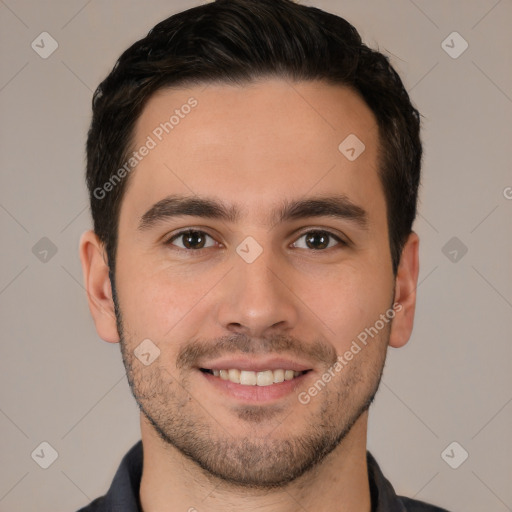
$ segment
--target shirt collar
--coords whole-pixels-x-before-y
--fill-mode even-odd
[[[367,464],[371,498],[372,508],[372,512],[408,512],[397,496],[390,482],[385,478],[376,461],[369,451],[367,451]]]
[[[142,441],[140,440],[129,450],[123,458],[113,480],[109,490],[105,497],[105,510],[113,512],[142,512],[139,499],[139,490],[142,476],[143,458],[143,454]]]
[[[141,512],[139,497],[139,490],[142,476],[143,456],[142,441],[138,441],[123,458],[108,492],[105,497],[106,509],[115,512]],[[373,456],[367,451],[367,463],[372,506],[372,512],[406,512],[406,508],[398,498],[390,482],[385,478]]]

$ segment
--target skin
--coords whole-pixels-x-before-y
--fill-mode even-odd
[[[116,315],[104,248],[92,230],[83,234],[79,247],[91,312],[101,339],[120,344],[130,384],[141,410],[141,432],[144,450],[141,502],[144,512],[175,510],[222,511],[231,510],[289,512],[301,509],[318,510],[370,511],[370,497],[365,453],[369,404],[377,390],[388,346],[401,347],[408,341],[413,327],[418,271],[418,236],[412,231],[404,248],[396,277],[392,273],[384,195],[377,173],[378,130],[375,118],[362,99],[350,89],[318,82],[289,83],[274,78],[243,86],[215,85],[160,91],[149,100],[135,129],[135,148],[143,144],[149,133],[192,96],[199,104],[140,163],[132,174],[121,206],[115,276],[118,308]],[[246,404],[220,394],[196,367],[202,358],[246,353],[257,357],[267,354],[299,357],[313,369],[292,393],[269,404]],[[163,221],[145,232],[137,228],[143,213],[169,194],[208,196],[241,208],[238,222],[184,216]],[[268,213],[284,200],[330,195],[340,193],[368,212],[367,230],[346,219],[317,217],[272,224]],[[352,341],[395,303],[401,304],[393,319],[307,404],[300,404],[298,394],[313,385],[351,345]],[[207,235],[203,250],[184,249],[184,236],[166,244],[171,235],[184,228],[202,229]],[[351,163],[337,148],[351,132],[365,143],[365,151]],[[144,366],[134,355],[133,350],[147,337],[161,350],[154,363]],[[249,265],[235,249],[249,235],[264,249],[260,256]],[[317,239],[309,247],[303,234],[324,229],[350,242],[346,247],[330,237],[326,250]]]

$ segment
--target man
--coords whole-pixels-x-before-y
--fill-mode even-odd
[[[92,121],[87,144],[87,174],[94,228],[81,237],[80,252],[91,312],[101,339],[120,345],[130,387],[141,411],[141,439],[124,458],[108,493],[81,511],[297,511],[440,511],[437,507],[397,496],[366,448],[368,409],[378,389],[388,346],[401,347],[408,341],[413,327],[418,271],[418,236],[412,231],[420,174],[419,115],[386,58],[362,44],[356,29],[339,17],[285,0],[218,0],[169,17],[125,52],[94,95]]]

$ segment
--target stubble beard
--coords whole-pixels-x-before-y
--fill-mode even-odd
[[[142,413],[164,443],[174,448],[200,468],[207,478],[221,481],[226,486],[237,488],[266,490],[283,487],[311,471],[340,445],[362,414],[367,411],[373,401],[381,380],[389,337],[390,325],[380,333],[379,339],[372,340],[373,347],[364,347],[368,351],[373,350],[371,358],[366,354],[356,357],[314,397],[308,405],[303,405],[297,400],[294,410],[287,413],[277,406],[238,406],[226,409],[231,416],[229,421],[236,424],[235,432],[240,425],[246,434],[235,436],[226,425],[226,420],[212,417],[198,399],[190,393],[189,371],[173,375],[162,365],[160,357],[149,366],[144,366],[133,356],[136,340],[126,339],[121,313],[113,287],[114,302],[122,357],[131,391]],[[289,422],[302,422],[301,432],[291,435],[279,435]],[[276,417],[281,418],[276,426],[265,436],[258,436],[258,425],[265,425],[266,421],[276,422]]]

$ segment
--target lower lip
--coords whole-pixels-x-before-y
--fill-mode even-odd
[[[284,397],[293,393],[297,387],[302,386],[306,377],[313,372],[309,371],[291,380],[275,383],[267,386],[247,385],[238,384],[221,378],[205,372],[198,370],[201,375],[212,385],[222,392],[229,396],[240,400],[259,403],[272,401]]]

